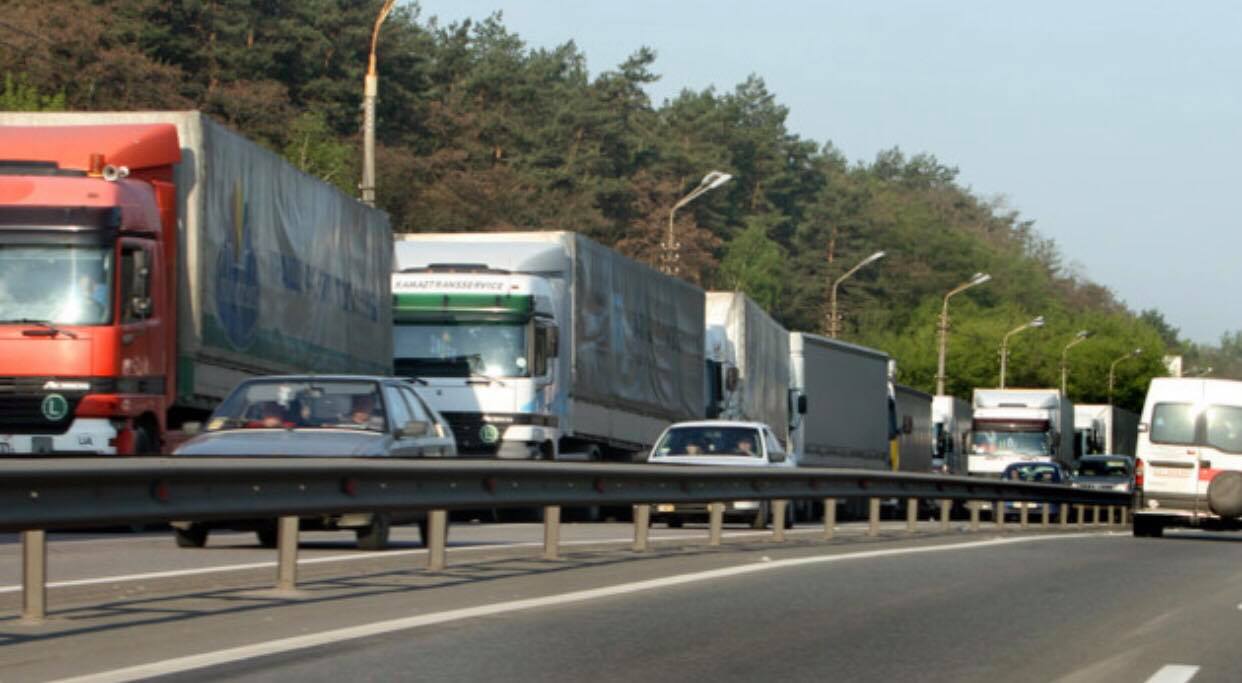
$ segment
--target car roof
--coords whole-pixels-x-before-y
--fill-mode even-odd
[[[1058,463],[1043,461],[1028,461],[1024,462],[1011,463],[1006,466],[1005,471],[1029,467],[1046,467],[1059,469],[1060,467]]]
[[[410,382],[409,378],[392,376],[370,375],[326,374],[298,374],[296,375],[265,375],[249,377],[242,381],[365,381],[373,381],[378,382],[387,381]]]
[[[765,423],[749,421],[725,420],[700,420],[675,423],[669,426],[669,429],[685,427],[732,427],[753,428],[757,429],[762,428],[770,428]]]

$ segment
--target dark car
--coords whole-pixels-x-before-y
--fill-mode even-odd
[[[243,456],[360,457],[454,457],[458,453],[447,421],[421,399],[412,383],[400,378],[371,376],[299,376],[259,377],[241,382],[215,410],[202,432],[173,451],[176,456],[222,457]],[[348,513],[302,518],[302,528],[323,530],[354,529],[359,548],[375,550],[386,547],[392,523],[418,522],[425,539],[425,513],[413,512],[399,517],[386,513]],[[203,547],[211,529],[220,528],[255,531],[262,546],[276,545],[276,520],[241,520],[208,522],[174,522],[177,545],[184,547]]]
[[[1074,486],[1082,488],[1131,492],[1134,474],[1134,460],[1131,456],[1123,455],[1101,454],[1084,456],[1080,459],[1074,475]]]
[[[1071,483],[1072,478],[1068,470],[1059,463],[1048,461],[1030,461],[1009,464],[1002,472],[1000,478],[1004,480],[1049,484],[1057,484],[1066,485]],[[1006,507],[1006,516],[1019,515],[1022,508],[1026,507],[1031,514],[1038,514],[1042,512],[1042,503],[1028,502],[1007,502]],[[1062,504],[1050,504],[1050,515],[1060,518],[1062,510]]]

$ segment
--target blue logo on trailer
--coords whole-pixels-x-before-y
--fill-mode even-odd
[[[239,179],[234,185],[232,200],[232,230],[226,232],[224,245],[217,255],[215,293],[217,317],[223,328],[229,342],[236,350],[245,351],[252,345],[256,336],[259,300],[259,270],[256,256],[250,240],[250,217],[249,208]]]

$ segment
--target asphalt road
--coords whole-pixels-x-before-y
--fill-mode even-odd
[[[52,619],[40,626],[0,618],[0,680],[22,681],[112,671],[131,677],[171,673],[170,680],[731,680],[891,680],[1120,681],[1237,680],[1242,663],[1236,636],[1242,623],[1242,536],[1176,532],[1163,539],[1136,540],[1123,533],[1034,532],[922,533],[910,539],[893,524],[877,539],[864,538],[859,528],[846,528],[836,541],[824,544],[810,528],[779,545],[739,529],[722,549],[703,546],[701,528],[667,532],[655,552],[638,557],[624,545],[630,528],[623,525],[567,525],[565,537],[574,541],[557,562],[537,559],[538,526],[487,525],[455,530],[449,570],[434,573],[418,570],[417,552],[306,565],[299,595],[272,594],[271,567],[199,573],[153,580],[131,579],[51,589]],[[79,544],[69,555],[87,557],[91,545],[109,571],[129,571],[143,544],[168,541],[160,538],[62,540],[55,547]],[[347,537],[336,537],[305,554],[370,556],[345,549]],[[228,540],[200,554],[252,552]],[[0,563],[13,554],[11,545],[0,549]],[[82,572],[88,564],[63,562]]]

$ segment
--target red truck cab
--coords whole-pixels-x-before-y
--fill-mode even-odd
[[[0,126],[0,454],[67,454],[100,455],[160,452],[174,396],[175,372],[177,221],[173,168],[182,158],[175,126],[166,124],[36,127]]]

